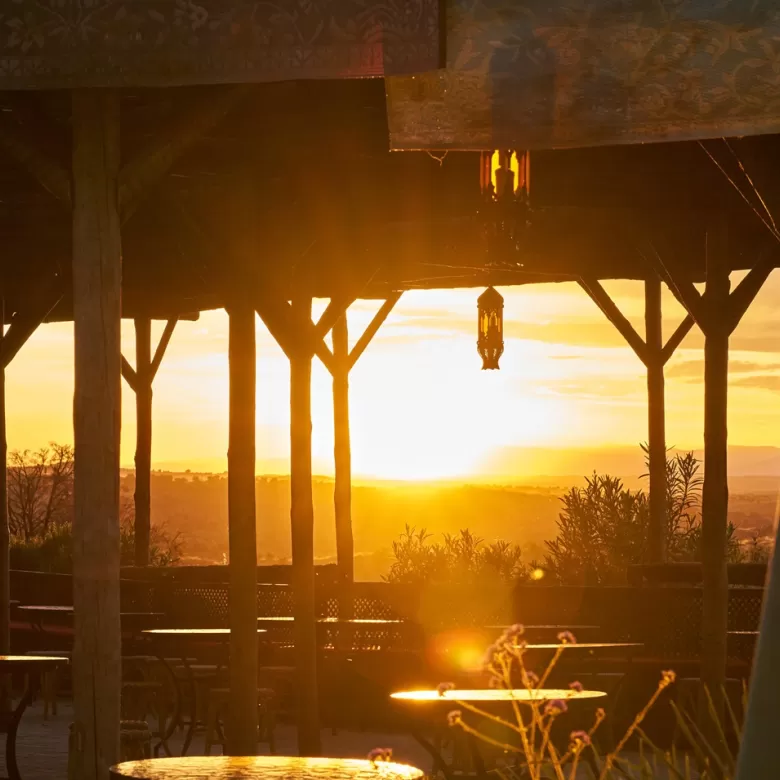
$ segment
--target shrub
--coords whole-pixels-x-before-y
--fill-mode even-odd
[[[418,530],[407,525],[405,530],[393,544],[394,560],[384,581],[395,583],[422,583],[453,584],[488,583],[492,582],[509,584],[520,579],[528,579],[528,566],[522,562],[521,550],[518,545],[502,540],[487,544],[467,529],[461,529],[458,534],[444,534],[442,543],[432,541],[432,536],[424,529]]]

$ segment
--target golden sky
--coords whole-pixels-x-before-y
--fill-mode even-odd
[[[646,439],[645,379],[642,365],[582,290],[574,284],[504,288],[506,345],[499,372],[482,371],[475,346],[477,290],[407,292],[354,369],[351,378],[353,463],[356,476],[398,479],[459,477],[500,472],[504,448],[540,447],[547,448],[633,446]],[[227,316],[222,312],[205,312],[198,321],[179,323],[154,384],[154,467],[216,471],[226,469],[227,431]],[[9,448],[37,448],[49,441],[72,442],[73,349],[71,324],[54,324],[41,327],[8,369],[7,407]],[[729,428],[732,444],[773,445],[780,441],[780,354],[780,310],[773,304],[780,292],[780,277],[772,276],[732,338]],[[286,359],[258,320],[257,472],[287,473],[288,458],[288,367]],[[667,367],[667,440],[670,445],[699,448],[702,440],[702,338],[694,330]],[[332,474],[332,419],[330,381],[326,371],[316,360],[313,375],[313,425],[315,472]],[[640,282],[615,282],[604,284],[628,317],[643,333],[643,291]],[[134,393],[123,386],[122,465],[132,466],[135,432]],[[354,343],[379,304],[359,301],[349,312],[350,337]],[[682,317],[680,307],[666,294],[664,327],[667,337]],[[133,364],[133,328],[130,322],[123,325],[123,350]],[[155,322],[154,335],[158,339],[164,324]]]

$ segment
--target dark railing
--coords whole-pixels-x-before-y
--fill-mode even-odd
[[[642,642],[645,655],[666,659],[696,659],[701,653],[702,592],[700,586],[680,584],[606,587],[526,585],[481,587],[467,586],[417,586],[360,581],[351,587],[351,617],[362,619],[401,619],[416,624],[424,636],[455,627],[498,626],[514,622],[563,626],[584,625],[599,626],[599,637],[606,640]],[[123,570],[121,598],[122,610],[164,612],[169,627],[223,627],[228,625],[228,567],[179,567],[167,569]],[[70,575],[15,571],[11,573],[11,597],[27,604],[72,604]],[[288,567],[258,567],[258,616],[292,616],[293,604]],[[763,593],[761,587],[734,586],[729,589],[729,630],[758,630]],[[320,617],[339,617],[345,602],[333,567],[320,567],[316,576],[317,612]]]

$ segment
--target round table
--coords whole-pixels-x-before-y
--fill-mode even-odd
[[[480,708],[511,707],[516,703],[532,705],[559,700],[567,702],[580,701],[592,701],[603,698],[607,695],[604,691],[590,690],[577,691],[570,689],[458,689],[448,690],[441,693],[437,690],[402,691],[391,694],[391,699],[403,704],[426,707],[456,709],[459,702],[472,704]],[[455,775],[442,756],[436,744],[424,736],[421,731],[410,718],[408,728],[410,734],[432,757],[435,770],[440,772],[448,780],[454,780]],[[491,776],[486,769],[477,744],[472,734],[467,734],[469,741],[477,777],[481,780],[488,780]]]
[[[375,763],[362,759],[305,758],[272,756],[237,757],[216,756],[154,759],[127,762],[111,767],[109,774],[111,780],[131,779],[136,780],[249,780],[256,778],[266,780],[378,780],[420,780],[425,776],[422,771],[407,764],[379,761]]]
[[[191,744],[197,724],[196,681],[189,662],[190,658],[186,647],[194,642],[208,643],[229,641],[231,632],[229,628],[196,628],[192,629],[149,629],[141,632],[144,637],[162,644],[163,648],[158,648],[153,653],[166,670],[173,686],[174,694],[174,713],[164,734],[159,735],[160,741],[155,748],[155,754],[162,747],[167,755],[172,755],[167,743],[182,719],[182,694],[179,679],[167,661],[166,657],[178,657],[184,668],[188,686],[190,690],[190,719],[182,748],[182,756],[185,756]],[[265,629],[257,628],[257,635],[267,634]],[[173,652],[165,653],[164,648],[169,648]]]
[[[16,757],[16,741],[19,724],[22,716],[37,692],[42,674],[55,668],[68,664],[68,659],[54,656],[0,656],[0,675],[19,673],[27,675],[28,682],[23,695],[13,712],[5,715],[0,715],[0,732],[6,733],[6,762],[9,780],[21,780]]]

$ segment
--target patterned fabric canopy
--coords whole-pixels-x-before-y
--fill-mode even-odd
[[[780,3],[776,0],[447,0],[446,71],[388,79],[387,89],[391,144],[394,149],[465,149],[569,147],[771,133],[780,131]]]
[[[377,76],[430,70],[440,66],[439,0],[276,0],[267,3],[254,0],[0,0],[0,89],[43,89],[91,86],[158,86]]]

